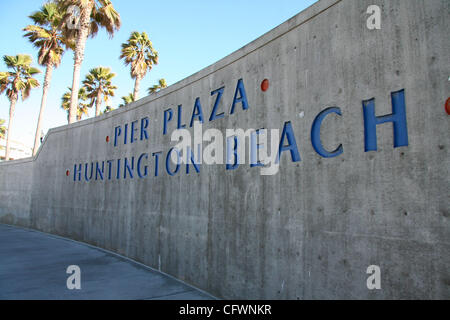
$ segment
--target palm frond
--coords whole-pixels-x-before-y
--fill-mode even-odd
[[[40,73],[39,69],[31,67],[32,59],[29,55],[20,54],[15,56],[3,56],[4,63],[13,71],[9,72],[0,72],[0,93],[5,93],[10,101],[16,100],[20,93],[23,101],[29,96],[31,89],[38,87],[40,83],[33,76],[38,73]]]
[[[138,77],[142,78],[146,75],[147,71],[151,70],[153,66],[158,63],[158,53],[153,47],[152,43],[149,38],[146,32],[140,33],[136,31],[133,31],[130,36],[126,43],[122,44],[121,54],[119,58],[124,60],[124,65],[131,65],[130,75],[134,79]]]
[[[83,81],[83,88],[85,89],[87,98],[91,99],[89,105],[93,106],[96,103],[99,96],[99,94],[104,101],[108,101],[109,97],[114,96],[114,92],[118,87],[112,84],[111,79],[117,75],[111,72],[111,69],[107,67],[98,67],[90,70]]]
[[[167,86],[166,80],[164,78],[160,78],[162,79],[159,79],[158,84],[153,85],[153,86],[148,88],[148,92],[149,94],[153,94],[157,92],[163,88],[166,88]]]

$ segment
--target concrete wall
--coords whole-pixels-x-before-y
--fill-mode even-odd
[[[11,161],[7,163],[4,162],[0,163],[0,222],[5,223],[28,227],[30,224],[30,212],[33,189],[33,167],[34,163],[33,159],[29,158],[28,159]]]
[[[35,159],[0,164],[0,222],[19,224],[93,244],[122,254],[165,272],[222,298],[303,299],[371,299],[450,298],[449,119],[443,107],[449,95],[449,2],[445,0],[384,1],[380,0],[322,0],[253,42],[207,68],[154,95],[102,116],[51,130]],[[177,106],[183,104],[181,123],[189,123],[197,96],[201,102],[205,119],[203,129],[250,128],[283,129],[286,122],[291,122],[301,160],[294,163],[289,152],[282,152],[280,171],[273,176],[262,176],[259,169],[244,163],[234,170],[226,170],[225,165],[202,165],[198,174],[191,165],[188,175],[183,165],[174,177],[166,173],[165,158],[172,145],[169,134],[176,129]],[[365,131],[362,102],[374,97],[377,116],[392,114],[391,93],[404,89],[408,135],[408,146],[393,148],[393,127],[391,122],[376,126],[378,151],[365,152]],[[74,165],[110,160],[137,157],[148,152],[148,177],[123,178],[122,170],[120,180],[107,178],[87,181],[82,174],[81,181],[74,181]],[[310,139],[312,122],[321,111],[334,106],[339,107],[343,115],[329,114],[322,124],[321,139],[326,149],[331,150],[342,144],[343,154],[332,158],[323,158],[314,149]],[[149,117],[148,140],[114,146],[114,127]],[[367,7],[374,4],[382,8],[381,31],[366,28]],[[233,115],[230,110],[239,78],[243,80],[249,105],[246,111],[238,102]],[[368,265],[378,265],[381,269],[381,290],[367,290]],[[216,97],[210,92],[225,86],[218,113],[225,112],[222,119],[208,121]],[[168,134],[162,135],[164,111],[172,107],[174,120],[168,122]],[[267,77],[271,85],[266,92],[261,91],[260,84]],[[156,177],[154,152],[162,152]]]

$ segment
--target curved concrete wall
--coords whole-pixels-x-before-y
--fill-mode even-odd
[[[322,298],[450,298],[449,143],[449,119],[443,108],[449,93],[449,1],[322,0],[265,35],[209,67],[152,96],[102,116],[50,130],[36,158],[0,164],[0,222],[21,225],[87,242],[119,253],[165,272],[223,298],[317,299]],[[224,165],[201,165],[199,173],[192,164],[188,175],[183,164],[173,176],[168,173],[165,159],[171,147],[170,135],[177,127],[179,105],[183,105],[179,123],[189,126],[193,114],[200,120],[199,102],[203,112],[203,129],[274,129],[284,130],[279,172],[274,175],[261,175],[261,168],[243,164],[231,171]],[[373,3],[381,8],[381,30],[368,30],[366,8]],[[367,290],[368,265],[378,265],[381,270],[381,290]],[[172,120],[167,122],[167,134],[163,135],[165,112],[173,109]],[[217,111],[218,119],[208,121],[217,100]],[[313,123],[320,129],[319,136],[310,137]],[[270,89],[262,92],[260,84],[267,77]],[[173,173],[175,166],[169,163],[169,172]],[[158,157],[158,176],[154,176]],[[395,120],[395,125],[381,121]],[[121,166],[117,178],[118,158]],[[393,113],[394,117],[379,117]]]

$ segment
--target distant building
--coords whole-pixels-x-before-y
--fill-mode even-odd
[[[32,147],[29,146],[21,142],[10,139],[10,160],[12,160],[30,157],[32,156]],[[5,159],[6,145],[6,139],[1,138],[3,139],[0,139],[0,161],[4,161]]]

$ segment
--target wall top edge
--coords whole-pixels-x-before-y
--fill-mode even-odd
[[[142,98],[137,101],[130,103],[128,107],[120,108],[99,116],[83,120],[78,122],[49,129],[49,133],[62,131],[77,127],[80,127],[108,119],[150,103],[192,84],[212,74],[241,59],[287,33],[303,24],[343,0],[320,0],[278,26],[271,30],[239,49],[216,62],[168,87],[161,90],[154,94]]]
[[[37,159],[50,134],[64,131],[89,125],[115,117],[162,98],[170,94],[186,87],[220,70],[252,53],[312,19],[335,5],[344,0],[320,0],[273,29],[216,62],[168,87],[163,89],[152,95],[142,98],[137,101],[130,103],[128,107],[120,108],[99,116],[87,119],[77,122],[49,129],[49,130],[35,156],[28,158],[10,161],[0,162],[0,166],[7,163],[11,165],[33,161]]]

